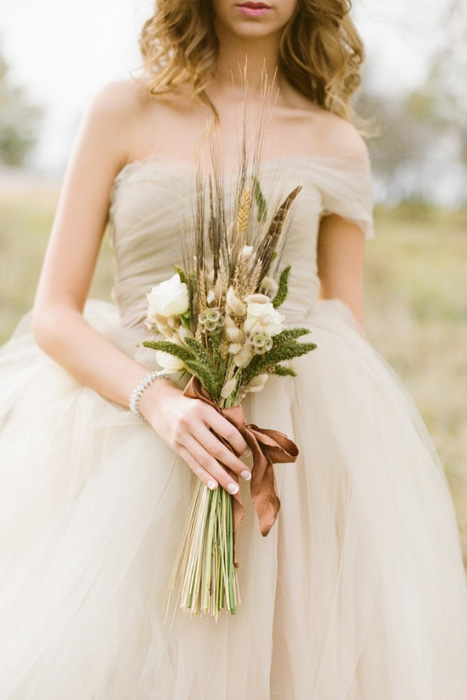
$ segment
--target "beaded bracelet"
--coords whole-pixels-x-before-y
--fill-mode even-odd
[[[142,414],[139,409],[139,402],[145,390],[157,379],[167,379],[169,378],[168,374],[161,370],[157,370],[150,373],[137,385],[132,394],[130,400],[129,405],[130,411],[141,420],[146,421],[145,417]]]

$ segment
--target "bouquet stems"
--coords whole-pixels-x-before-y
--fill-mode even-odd
[[[187,522],[172,575],[169,593],[169,603],[175,587],[176,581],[180,579],[179,596],[179,606],[184,612],[192,615],[209,614],[217,620],[220,610],[225,609],[232,614],[236,614],[236,608],[240,601],[237,577],[237,568],[234,561],[234,544],[232,496],[221,487],[211,492],[200,480],[195,489]]]

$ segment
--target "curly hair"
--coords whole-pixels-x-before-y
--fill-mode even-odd
[[[360,83],[360,67],[364,58],[364,48],[349,13],[351,6],[350,0],[299,0],[295,13],[283,31],[280,48],[280,66],[287,80],[301,93],[317,105],[346,119],[350,119],[352,115],[350,98]],[[214,27],[214,17],[211,3],[205,0],[157,0],[155,14],[144,25],[140,41],[140,46],[144,61],[145,79],[148,90],[153,94],[168,92],[181,85],[190,85],[194,94],[209,103],[205,91],[215,72],[218,42]]]

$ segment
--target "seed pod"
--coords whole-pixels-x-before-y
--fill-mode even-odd
[[[216,330],[218,325],[216,321],[212,321],[208,319],[207,319],[204,325],[204,329],[209,332],[212,332]]]
[[[219,310],[214,308],[209,308],[208,310],[207,308],[206,316],[207,320],[213,322],[218,323],[221,317],[221,314]]]

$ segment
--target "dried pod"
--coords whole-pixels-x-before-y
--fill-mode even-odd
[[[181,324],[179,317],[175,316],[168,316],[167,319],[168,326],[172,329],[176,331],[179,327]]]
[[[256,393],[262,390],[264,386],[268,379],[269,375],[266,373],[261,373],[252,379],[245,388],[245,390],[254,393]]]
[[[237,381],[236,378],[234,378],[225,383],[221,391],[221,397],[224,398],[228,398],[230,395],[234,390],[236,386]]]
[[[245,333],[239,328],[235,324],[226,326],[230,317],[226,317],[226,322],[225,335],[228,340],[233,343],[244,343],[245,339]]]
[[[237,355],[233,356],[233,359],[235,366],[243,368],[247,366],[253,357],[253,353],[250,348],[246,343],[242,348],[242,349]]]
[[[236,316],[244,316],[246,313],[246,306],[236,294],[232,287],[229,287],[226,297],[226,311]]]
[[[267,276],[266,275],[261,282],[261,289],[267,292],[274,294],[277,292],[279,284],[271,277]]]
[[[214,288],[214,292],[216,299],[219,299],[222,295],[223,290],[223,286],[222,279],[218,277],[215,284]]]
[[[233,343],[228,346],[228,350],[229,354],[236,355],[238,355],[241,351],[243,347],[243,344],[237,343]]]
[[[251,294],[244,298],[247,303],[252,303],[265,304],[269,303],[271,301],[270,298],[266,295],[258,293],[254,294]]]
[[[191,339],[193,337],[193,333],[189,329],[182,325],[181,325],[178,330],[177,332],[179,337],[182,341],[186,338],[190,337]]]

